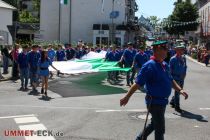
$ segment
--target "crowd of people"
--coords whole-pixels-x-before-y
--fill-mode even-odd
[[[34,94],[38,94],[37,87],[41,80],[41,94],[44,99],[48,98],[47,92],[48,88],[48,78],[52,78],[52,74],[49,70],[49,65],[57,71],[57,75],[61,74],[58,68],[54,67],[52,64],[53,61],[62,61],[71,60],[75,58],[79,59],[91,51],[98,53],[106,50],[105,61],[112,62],[118,62],[118,65],[123,68],[130,68],[130,70],[126,72],[126,85],[131,87],[127,94],[120,101],[120,106],[125,106],[135,91],[143,87],[146,91],[146,95],[145,99],[147,105],[148,111],[152,116],[151,122],[136,139],[139,140],[146,140],[148,135],[154,130],[156,140],[163,140],[165,131],[165,121],[164,117],[166,106],[169,102],[172,108],[179,113],[183,112],[180,106],[180,94],[184,96],[186,100],[188,98],[188,94],[183,90],[185,77],[187,72],[187,65],[185,56],[186,48],[184,45],[176,45],[167,41],[157,41],[152,44],[152,46],[144,46],[145,42],[135,45],[130,42],[122,47],[116,45],[112,45],[109,47],[100,47],[90,48],[81,41],[79,41],[77,47],[72,47],[70,44],[54,46],[49,44],[46,49],[38,45],[22,45],[16,44],[11,52],[7,48],[3,48],[1,51],[3,58],[3,74],[8,74],[8,59],[11,59],[13,63],[12,74],[12,78],[21,78],[21,84],[20,91],[27,91],[29,80]],[[117,81],[121,72],[119,71],[109,71],[107,76],[108,81]],[[175,90],[174,95],[170,101],[168,99],[171,93],[172,86]]]
[[[35,45],[25,44],[21,45],[19,44],[15,44],[13,49],[10,50],[9,48],[5,46],[5,47],[1,49],[1,53],[3,62],[3,73],[0,74],[0,78],[3,78],[3,74],[4,75],[8,74],[8,69],[10,60],[12,63],[12,79],[16,80],[20,78],[21,82],[21,85],[20,90],[23,91],[29,91],[28,86],[32,86],[32,93],[35,94],[40,94],[37,90],[37,86],[41,83],[41,93],[43,98],[48,98],[47,92],[48,84],[48,78],[52,78],[53,74],[49,70],[49,66],[53,66],[51,67],[57,70],[57,75],[63,74],[56,68],[52,65],[53,60],[54,61],[64,61],[71,60],[76,58],[79,59],[86,54],[91,51],[94,51],[99,52],[99,48],[90,48],[81,41],[79,41],[77,46],[72,48],[71,44],[59,45],[53,46],[55,45],[49,44],[44,50],[44,47],[40,45]],[[105,50],[106,48],[107,47],[102,48]]]

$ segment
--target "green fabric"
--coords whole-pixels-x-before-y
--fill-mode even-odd
[[[132,68],[122,68],[118,66],[118,62],[108,62],[103,60],[105,59],[89,59],[87,60],[76,60],[76,62],[86,62],[91,64],[93,69],[100,71],[98,72],[111,71],[126,71],[126,72],[130,70]]]

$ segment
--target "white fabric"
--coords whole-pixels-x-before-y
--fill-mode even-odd
[[[57,61],[53,62],[53,66],[59,70],[60,70],[61,73],[70,74],[76,74],[88,72],[96,72],[99,70],[94,70],[92,69],[92,65],[90,63],[84,62],[75,62],[76,58],[75,60],[65,61],[59,61],[59,62]],[[106,53],[108,52],[104,51],[99,52],[101,53],[92,52],[92,51],[90,52],[86,55],[81,58],[82,60],[91,59],[105,58]],[[56,71],[51,67],[49,67],[50,72],[51,71]]]
[[[86,55],[81,58],[83,60],[88,59],[92,59],[105,58],[106,52],[107,51],[102,51],[99,53],[97,53],[92,51],[90,52]]]
[[[70,74],[75,74],[87,72],[97,72],[97,71],[92,69],[92,65],[86,62],[82,62],[68,61],[55,61],[54,63],[53,61],[53,66],[59,70],[60,70],[61,73]],[[50,72],[51,71],[56,71],[51,67],[49,67]]]

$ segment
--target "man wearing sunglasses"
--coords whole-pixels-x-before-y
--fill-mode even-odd
[[[142,133],[140,133],[136,140],[146,140],[149,135],[154,131],[155,131],[155,140],[164,140],[165,126],[165,119],[164,115],[165,115],[166,106],[168,103],[168,99],[171,93],[172,89],[172,87],[178,92],[183,95],[186,99],[188,98],[188,94],[180,87],[172,77],[170,71],[169,67],[165,61],[164,63],[164,59],[166,58],[168,50],[167,45],[166,47],[167,42],[165,41],[157,41],[151,46],[153,46],[154,56],[152,56],[150,60],[143,65],[137,77],[135,82],[125,96],[120,100],[120,104],[121,106],[125,106],[128,102],[130,98],[136,90],[140,87],[144,85],[146,85],[146,95],[145,99],[148,111],[151,115],[152,116],[151,123],[145,127]]]

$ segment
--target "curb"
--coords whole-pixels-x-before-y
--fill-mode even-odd
[[[191,61],[200,65],[206,67],[206,65],[202,63],[201,63],[194,59],[189,56],[186,55],[186,58]]]

